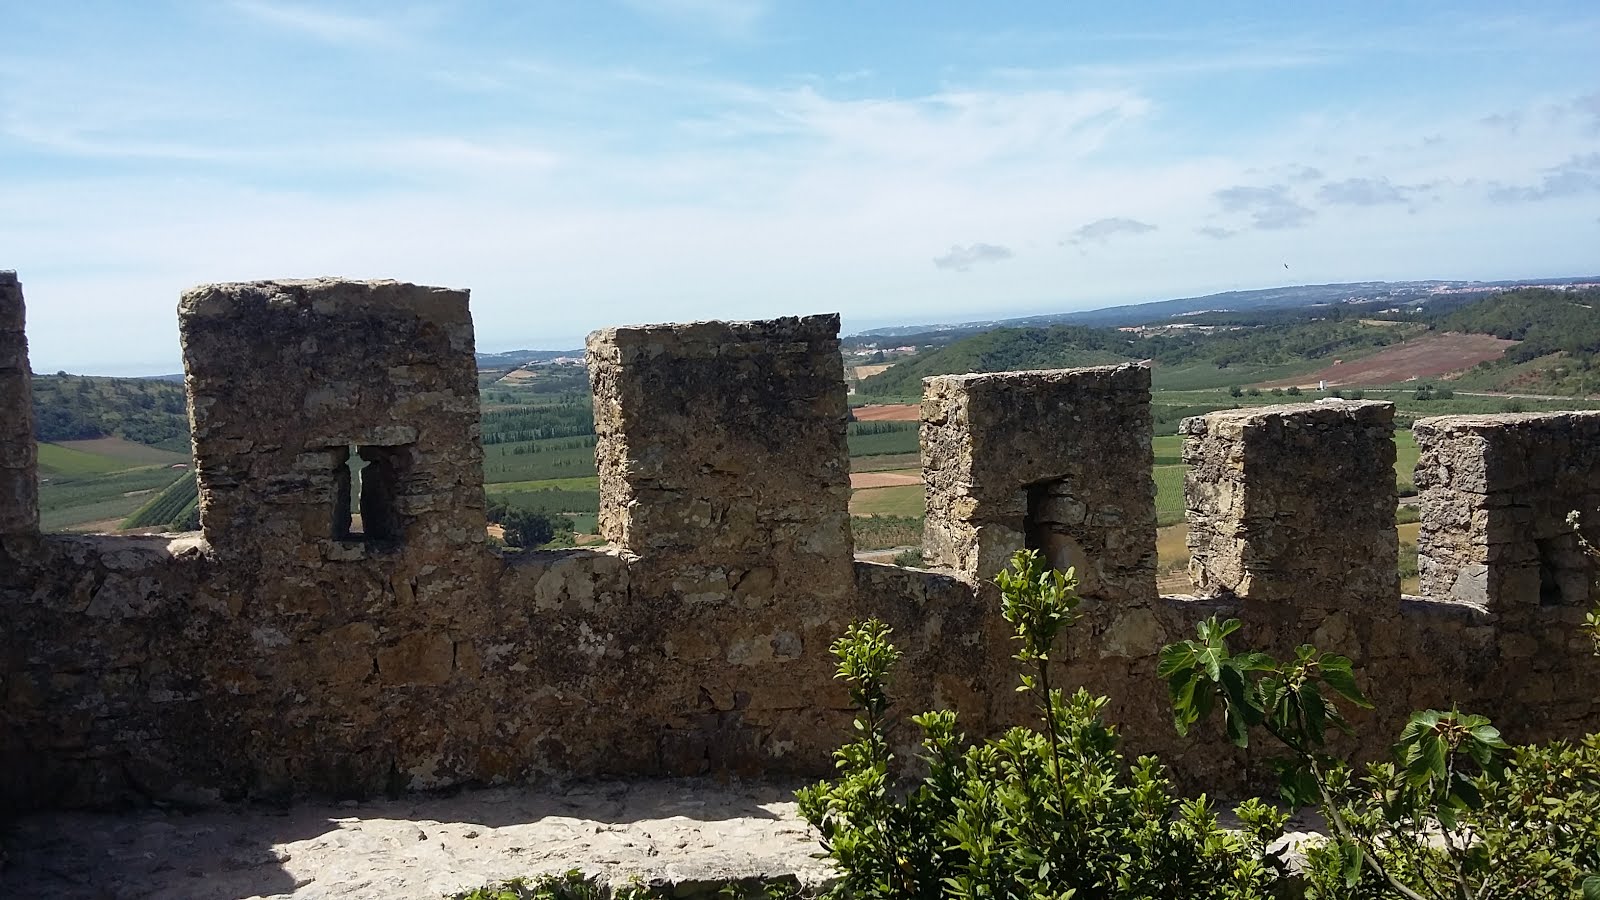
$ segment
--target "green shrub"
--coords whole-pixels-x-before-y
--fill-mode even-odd
[[[1227,735],[1237,746],[1247,747],[1252,731],[1264,732],[1289,754],[1276,763],[1284,799],[1294,805],[1317,804],[1331,829],[1328,840],[1307,850],[1308,896],[1333,900],[1400,897],[1410,900],[1472,900],[1490,897],[1600,897],[1600,799],[1600,738],[1590,736],[1577,748],[1563,743],[1511,750],[1488,719],[1452,710],[1414,712],[1393,748],[1394,762],[1367,765],[1364,775],[1329,753],[1324,739],[1330,729],[1351,730],[1334,699],[1370,707],[1356,686],[1349,659],[1301,645],[1292,660],[1281,661],[1261,652],[1231,653],[1226,638],[1240,627],[1237,619],[1219,623],[1215,617],[1199,625],[1197,639],[1164,647],[1158,671],[1168,682],[1179,732],[1221,709]]]
[[[1400,578],[1405,579],[1416,577],[1419,573],[1418,558],[1418,549],[1415,543],[1403,541],[1399,543],[1397,562],[1398,574]]]
[[[1076,621],[1078,600],[1074,575],[1046,570],[1036,553],[1022,551],[999,577],[1003,613],[1022,646],[1014,657],[1030,670],[1017,689],[1035,696],[1045,731],[1014,727],[998,739],[969,744],[958,728],[956,711],[942,710],[911,717],[922,733],[920,763],[927,777],[906,792],[896,788],[903,772],[887,741],[890,673],[900,654],[889,641],[890,628],[876,620],[853,625],[832,647],[856,710],[856,740],[837,750],[839,778],[801,790],[799,811],[818,831],[841,876],[834,893],[848,898],[1144,898],[1167,897],[1266,898],[1275,873],[1265,860],[1265,844],[1281,832],[1285,816],[1255,801],[1235,809],[1246,828],[1236,833],[1221,828],[1209,799],[1177,800],[1158,760],[1143,756],[1130,767],[1117,751],[1118,736],[1100,715],[1107,701],[1081,690],[1069,697],[1051,686],[1049,664],[1059,633]]]
[[[904,550],[896,554],[893,558],[893,563],[898,566],[907,567],[922,567],[925,563],[923,552],[920,548],[913,548]]]

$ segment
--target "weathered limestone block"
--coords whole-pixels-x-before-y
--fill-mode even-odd
[[[594,393],[601,534],[639,557],[630,567],[631,603],[647,612],[647,622],[578,631],[597,653],[619,652],[639,672],[627,694],[631,715],[649,733],[660,768],[674,774],[803,770],[828,759],[831,728],[845,713],[822,702],[833,690],[828,646],[850,620],[855,587],[848,509],[847,406],[836,314],[741,323],[716,322],[606,329],[589,336],[588,359]]]
[[[1089,368],[925,378],[921,435],[924,478],[927,486],[924,553],[931,565],[951,568],[976,581],[986,581],[1006,566],[1012,552],[1027,547],[1041,550],[1056,568],[1076,567],[1083,596],[1123,602],[1145,602],[1155,598],[1155,514],[1149,368],[1127,365]]]
[[[1395,462],[1392,404],[1373,401],[1346,401],[1221,411],[1183,421],[1190,576],[1203,592],[1312,606],[1393,605],[1398,601]]]
[[[474,342],[466,292],[386,281],[317,280],[204,285],[184,292],[179,307],[203,530],[219,552],[293,558],[299,562],[348,561],[404,547],[408,553],[451,552],[485,538]]]
[[[845,432],[847,407],[835,314],[744,323],[713,322],[605,329],[589,336],[588,355],[594,393],[602,535],[648,560],[673,559],[680,593],[731,602],[738,593],[800,592],[815,597],[842,598],[850,594],[852,550],[848,525],[849,473]],[[766,560],[758,572],[733,574],[732,569],[751,570],[753,560]]]
[[[1582,536],[1600,543],[1600,412],[1543,413],[1436,417],[1416,422],[1413,428],[1421,453],[1414,478],[1423,504],[1418,558],[1423,595],[1468,603],[1500,612],[1539,607],[1587,607],[1592,601],[1597,567],[1579,546],[1579,532],[1568,521],[1569,513],[1580,513]]]
[[[14,271],[0,271],[0,534],[30,534],[38,528],[38,505],[36,451],[31,393],[31,377],[24,326],[25,314],[22,288]]]

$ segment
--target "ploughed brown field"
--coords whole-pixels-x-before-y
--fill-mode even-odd
[[[856,421],[918,421],[920,417],[920,406],[916,404],[875,404],[855,408],[854,413]]]
[[[1463,371],[1483,362],[1500,358],[1506,350],[1520,342],[1479,334],[1442,333],[1428,335],[1383,349],[1369,356],[1338,363],[1306,375],[1265,383],[1263,387],[1314,386],[1325,380],[1329,386],[1355,386],[1387,384],[1416,379],[1435,378]]]

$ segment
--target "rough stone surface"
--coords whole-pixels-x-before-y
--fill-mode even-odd
[[[1507,613],[1518,613],[1518,607],[1587,607],[1594,601],[1595,563],[1583,551],[1567,515],[1577,511],[1582,516],[1582,534],[1592,543],[1600,543],[1600,412],[1437,417],[1415,422],[1414,431],[1421,453],[1415,477],[1425,515],[1419,537],[1418,560],[1423,592]]]
[[[1155,522],[1150,375],[1148,367],[1129,365],[1090,368],[925,378],[921,430],[924,478],[927,485],[924,554],[931,564],[950,568],[983,582],[1005,567],[1012,553],[1025,547],[1040,549],[1056,567],[1076,566],[1083,595],[1121,603],[1148,603],[1155,598]]]
[[[474,339],[466,292],[386,281],[318,280],[203,285],[184,292],[179,308],[203,531],[216,552],[309,569],[368,556],[397,555],[421,565],[449,565],[485,536]],[[368,460],[357,497],[347,464],[354,455]],[[353,539],[347,532],[352,513],[364,519],[365,533]]]
[[[0,534],[28,534],[38,528],[38,502],[33,415],[31,400],[31,373],[28,361],[24,301],[21,285],[14,271],[0,271]]]
[[[578,869],[619,886],[632,878],[672,888],[677,897],[709,895],[724,883],[790,878],[814,894],[834,876],[824,861],[816,859],[817,838],[796,812],[792,784],[747,785],[689,781],[587,782],[531,792],[505,788],[434,797],[328,805],[306,804],[282,811],[240,806],[196,813],[153,810],[120,816],[73,813],[42,814],[23,819],[7,832],[10,866],[0,868],[0,895],[65,900],[137,897],[206,900],[261,897],[429,900],[511,878]]]
[[[849,470],[845,438],[846,400],[836,314],[766,321],[613,328],[591,334],[587,350],[594,394],[602,535],[639,557],[632,574],[634,601],[654,611],[654,625],[667,625],[659,648],[677,670],[650,685],[668,708],[692,714],[675,717],[663,739],[662,764],[675,775],[750,765],[758,758],[788,757],[788,765],[821,765],[830,749],[816,738],[838,715],[827,678],[834,664],[827,647],[844,625],[856,590],[848,512]]]
[[[1599,665],[1579,631],[1582,607],[1510,601],[1483,606],[1397,597],[1392,556],[1338,551],[1363,603],[1326,588],[1327,569],[1282,566],[1273,592],[1198,599],[1154,597],[1148,372],[1135,367],[930,380],[925,408],[931,507],[951,569],[941,571],[852,562],[845,509],[844,406],[834,317],[613,330],[592,341],[602,494],[615,547],[501,554],[485,546],[470,320],[461,293],[397,284],[314,281],[207,287],[186,295],[183,321],[206,532],[180,536],[71,536],[0,530],[0,809],[382,797],[430,788],[539,782],[563,776],[825,776],[851,718],[827,648],[849,622],[875,614],[889,623],[904,655],[892,686],[898,714],[951,706],[974,737],[1034,718],[1016,684],[1015,650],[982,561],[1035,536],[1042,548],[1082,550],[1088,600],[1053,661],[1056,683],[1106,695],[1130,753],[1161,752],[1180,782],[1217,792],[1260,774],[1259,761],[1207,733],[1179,739],[1156,667],[1158,648],[1212,614],[1243,618],[1248,644],[1283,654],[1307,640],[1351,656],[1378,709],[1358,717],[1356,752],[1378,757],[1410,710],[1453,703],[1492,716],[1513,741],[1565,736],[1596,728]],[[1332,444],[1306,443],[1307,459],[1285,457],[1285,441],[1242,437],[1217,457],[1292,499],[1310,493],[1288,476],[1382,469],[1387,413],[1330,411]],[[1311,547],[1363,547],[1392,522],[1392,476],[1385,519],[1315,506],[1272,520]],[[379,468],[380,493],[363,504],[352,480],[348,505],[389,530],[379,541],[340,535],[342,483],[334,457],[353,443]],[[1474,490],[1470,463],[1448,464],[1429,486],[1423,521]],[[1581,462],[1600,450],[1600,437],[1572,427],[1564,452]],[[1245,529],[1241,560],[1267,558],[1275,534]],[[0,406],[27,409],[27,381],[0,379]],[[1344,486],[1338,497],[1374,503],[1380,489]],[[916,730],[903,726],[891,740],[909,750]]]
[[[1183,421],[1190,578],[1203,592],[1228,594],[1269,602],[1306,603],[1328,607],[1388,604],[1398,602],[1395,461],[1392,404],[1371,400],[1261,407],[1217,412]]]

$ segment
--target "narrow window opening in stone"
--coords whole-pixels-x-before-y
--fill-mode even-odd
[[[1087,558],[1080,546],[1070,535],[1071,529],[1082,526],[1088,515],[1087,506],[1072,496],[1063,480],[1038,483],[1027,487],[1027,512],[1024,524],[1025,548],[1039,551],[1047,564],[1053,569],[1063,570],[1076,567],[1081,579],[1088,576]]]
[[[339,452],[335,470],[335,495],[333,533],[339,540],[392,542],[399,540],[401,531],[397,505],[398,494],[400,447],[350,445]]]
[[[1588,590],[1591,578],[1590,561],[1578,545],[1575,534],[1554,538],[1536,540],[1539,572],[1539,602],[1541,606],[1586,605],[1588,601]]]

